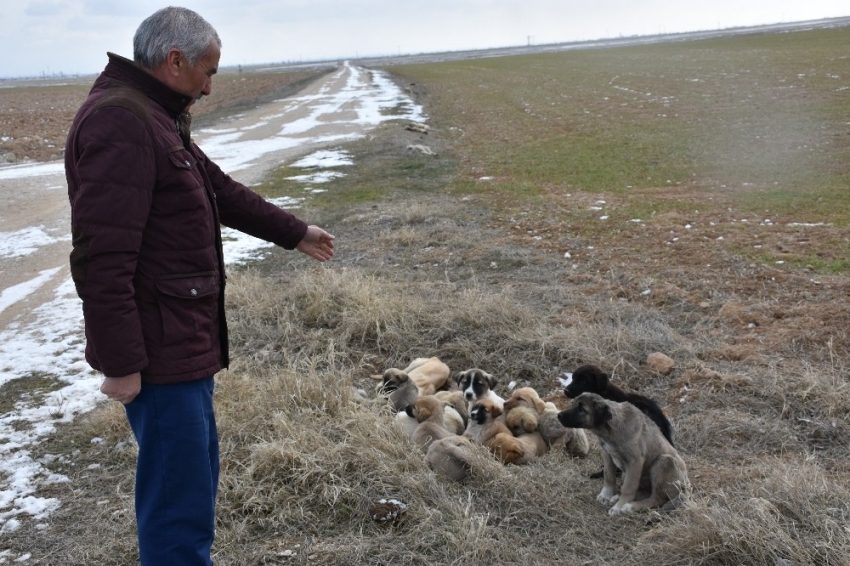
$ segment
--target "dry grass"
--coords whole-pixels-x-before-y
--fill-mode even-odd
[[[348,398],[348,384],[360,382],[376,365],[398,365],[418,354],[437,354],[457,368],[479,365],[504,376],[526,375],[537,389],[548,393],[557,367],[571,367],[575,359],[616,359],[619,352],[640,352],[685,341],[695,350],[704,346],[677,336],[652,310],[597,303],[595,317],[572,329],[552,325],[550,317],[517,299],[512,290],[442,284],[415,288],[351,270],[317,269],[294,275],[285,286],[270,286],[255,272],[233,275],[230,296],[242,354],[237,365],[219,379],[219,412],[227,465],[220,503],[223,537],[221,547],[259,564],[285,549],[313,556],[309,563],[418,564],[471,563],[533,564],[559,562],[649,564],[774,564],[782,558],[794,564],[846,564],[850,544],[847,476],[829,469],[843,458],[843,441],[817,452],[798,428],[800,414],[817,415],[850,408],[847,386],[836,387],[837,374],[789,376],[781,382],[774,373],[749,371],[746,379],[709,371],[686,348],[675,351],[682,366],[691,367],[670,389],[686,385],[694,394],[676,414],[677,441],[689,464],[694,488],[690,506],[672,515],[609,518],[594,498],[599,485],[585,476],[599,465],[596,456],[576,461],[555,453],[527,467],[500,467],[483,455],[476,478],[460,486],[435,477],[424,465],[421,457],[391,425],[391,415],[384,409],[368,410]],[[366,514],[369,504],[383,497],[396,497],[411,506],[399,525],[375,525]],[[285,344],[242,340],[268,334],[288,337]],[[635,385],[658,379],[636,369]],[[618,358],[623,370],[638,361]]]

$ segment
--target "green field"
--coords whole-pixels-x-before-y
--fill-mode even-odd
[[[426,89],[437,127],[455,138],[455,147],[466,166],[457,188],[469,191],[480,176],[495,177],[488,190],[532,197],[551,191],[578,191],[622,193],[645,198],[646,190],[673,186],[698,194],[730,192],[735,204],[745,209],[770,209],[848,226],[850,201],[845,192],[850,180],[850,58],[847,53],[850,28],[728,38],[476,60],[392,68],[393,72]]]

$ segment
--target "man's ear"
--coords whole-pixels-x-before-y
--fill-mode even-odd
[[[172,48],[167,52],[165,63],[167,73],[173,76],[179,76],[187,62],[184,55],[179,49]]]

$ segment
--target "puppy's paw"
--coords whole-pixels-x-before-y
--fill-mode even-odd
[[[603,503],[610,503],[615,501],[618,496],[614,494],[614,488],[605,486],[600,492],[597,496],[597,501]]]
[[[611,516],[615,516],[619,514],[623,511],[623,507],[616,505],[615,505],[608,510],[608,515]]]
[[[620,499],[620,495],[619,494],[615,494],[610,498],[610,502],[612,503],[616,503]]]
[[[626,503],[620,507],[620,513],[626,514],[631,513],[634,511],[632,503]]]

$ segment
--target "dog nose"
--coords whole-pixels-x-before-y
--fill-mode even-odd
[[[465,399],[469,401],[471,401],[473,398],[473,394],[469,392],[466,392],[464,395]]]

